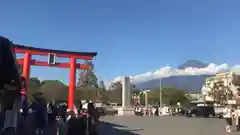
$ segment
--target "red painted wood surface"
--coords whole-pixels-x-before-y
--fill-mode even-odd
[[[62,57],[67,58],[73,57],[77,59],[92,60],[94,56],[89,56],[79,55],[75,55],[68,53],[70,54],[64,53],[65,54],[54,52],[42,52],[38,50],[30,50],[15,48],[14,51],[15,49],[15,53],[25,53],[27,52],[33,55],[36,55],[47,56],[50,54],[48,53],[54,54],[58,57]]]
[[[48,63],[48,62],[36,60],[31,60],[29,64],[31,65],[38,66],[46,66],[51,67],[66,68],[70,68],[70,63],[57,63],[53,65],[49,64]],[[89,65],[85,64],[76,64],[76,69],[87,70],[89,70],[90,66],[89,68]],[[20,64],[24,64],[24,59],[17,59],[17,62]]]

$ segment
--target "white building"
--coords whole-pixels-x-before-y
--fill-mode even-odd
[[[239,93],[237,89],[239,88],[232,83],[232,82],[234,78],[234,74],[235,75],[239,76],[240,74],[235,72],[230,71],[230,72],[221,73],[217,74],[216,75],[212,77],[206,78],[205,83],[202,88],[202,94],[205,99],[205,101],[212,101],[214,100],[212,96],[210,96],[209,92],[211,92],[211,87],[213,87],[214,83],[221,81],[224,83],[224,86],[228,87],[232,92],[234,98],[240,97]]]

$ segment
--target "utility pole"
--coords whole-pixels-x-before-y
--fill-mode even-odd
[[[148,107],[148,92],[150,92],[150,90],[145,90],[141,92],[144,94],[145,106],[146,107]]]
[[[162,113],[163,104],[162,101],[162,78],[160,78],[160,82],[159,95],[160,109],[159,113],[160,112],[161,115]]]

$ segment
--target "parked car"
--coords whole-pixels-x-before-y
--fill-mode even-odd
[[[185,115],[189,117],[214,117],[216,116],[215,111],[213,106],[196,106],[194,107],[193,107],[185,111]]]
[[[222,107],[216,106],[215,109],[215,113],[218,118],[223,118],[224,111],[224,107]]]
[[[114,115],[118,114],[118,109],[115,107],[110,106],[106,106],[104,107],[105,111],[105,115]]]
[[[97,112],[102,116],[106,115],[106,112],[104,107],[96,107]]]

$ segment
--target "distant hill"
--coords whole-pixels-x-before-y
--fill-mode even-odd
[[[162,87],[175,87],[184,89],[190,92],[197,92],[201,91],[201,89],[204,83],[206,78],[212,76],[210,75],[183,75],[179,76],[173,76],[167,77],[161,80],[162,82]],[[137,89],[147,89],[156,88],[160,86],[160,79],[155,79],[144,82],[138,83],[135,84]],[[208,64],[206,64],[197,60],[190,60],[188,61],[187,61],[183,64],[177,67],[179,69],[184,69],[189,67],[196,68],[204,68],[208,66]]]
[[[147,89],[158,88],[160,83],[160,78],[162,78],[162,86],[165,87],[175,87],[184,89],[190,92],[200,92],[203,85],[207,77],[213,76],[218,73],[225,72],[232,70],[240,72],[240,65],[229,66],[228,64],[224,63],[225,64],[204,63],[200,61],[196,60],[189,60],[178,66],[174,67],[167,66],[163,67],[162,67],[153,71],[150,71],[143,73],[137,75],[131,76],[132,83],[136,86],[137,89]],[[113,83],[120,82],[123,76],[117,76],[119,77],[115,77],[110,83],[110,87],[112,82]]]
[[[197,76],[191,75],[187,76],[172,76],[165,78],[161,80],[162,82],[162,87],[174,87],[181,88],[188,91],[189,92],[199,92],[201,89],[205,81],[206,76],[207,77],[210,77],[210,75],[199,75]],[[146,82],[135,84],[137,89],[147,89],[156,88],[160,86],[160,79],[155,79]]]

